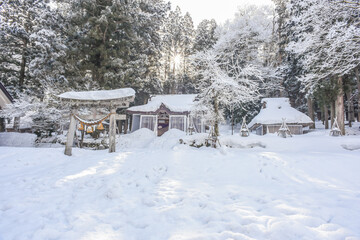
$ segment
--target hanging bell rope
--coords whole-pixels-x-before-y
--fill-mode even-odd
[[[93,133],[93,129],[92,126],[87,126],[87,128],[86,132],[89,133]]]
[[[111,114],[115,114],[113,113],[109,113],[109,114],[102,118],[98,120],[90,121],[85,120],[74,114],[73,113],[74,118],[80,122],[82,124],[90,126],[95,125],[97,125],[105,120],[110,117]]]
[[[78,129],[79,131],[83,131],[84,129],[84,124],[80,122],[80,125]]]
[[[101,121],[97,127],[97,130],[104,130],[104,128],[102,123]]]

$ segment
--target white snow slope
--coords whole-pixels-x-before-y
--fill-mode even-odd
[[[234,239],[238,240],[259,239],[289,240],[298,239],[343,239],[351,240],[360,239],[360,136],[330,137],[324,132],[317,132],[285,139],[272,135],[262,137],[254,136],[243,138],[237,136],[227,137],[227,141],[237,141],[239,146],[251,146],[246,143],[261,142],[264,147],[242,148],[194,148],[177,143],[182,133],[178,131],[171,131],[158,138],[154,137],[145,129],[119,138],[117,153],[111,154],[105,151],[73,149],[73,157],[64,156],[62,149],[0,147],[0,240],[16,239],[107,240],[190,240]]]

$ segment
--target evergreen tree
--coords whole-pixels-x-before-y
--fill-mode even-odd
[[[294,54],[301,55],[303,60],[302,62],[305,70],[303,75],[300,79],[304,88],[309,94],[313,94],[315,89],[325,80],[336,81],[339,87],[339,91],[336,101],[336,113],[342,133],[344,134],[344,117],[343,78],[347,75],[351,74],[358,66],[360,59],[359,48],[358,48],[360,32],[358,27],[359,23],[359,9],[349,8],[346,3],[338,2],[331,2],[323,0],[310,1],[292,1],[293,5],[300,7],[299,16],[293,16],[293,20],[296,24],[294,28],[294,35],[300,40],[291,42],[288,47]]]
[[[137,90],[141,99],[148,93],[148,84],[145,82],[157,81],[159,73],[159,62],[161,47],[161,40],[159,31],[166,13],[168,9],[168,5],[161,0],[140,1],[112,0],[107,0],[87,1],[78,0],[74,1],[68,1],[68,7],[64,12],[65,16],[69,18],[69,25],[68,30],[70,51],[69,53],[71,61],[68,74],[72,79],[73,85],[83,89],[86,81],[94,87],[109,89],[130,86]]]
[[[47,85],[52,85],[64,81],[62,61],[65,55],[65,47],[59,31],[62,21],[55,9],[52,11],[45,0],[30,0],[16,1],[4,0],[0,6],[1,15],[0,28],[0,50],[2,53],[0,57],[0,79],[9,89],[13,96],[20,96],[21,91],[33,97],[42,98]]]
[[[206,20],[201,21],[197,27],[195,34],[194,44],[193,46],[194,52],[199,52],[212,48],[215,44],[217,40],[216,30],[217,26],[216,22],[214,19],[208,20],[204,19]]]
[[[174,94],[179,92],[186,93],[193,92],[194,87],[193,84],[193,71],[189,59],[190,56],[193,52],[194,30],[192,19],[189,13],[187,13],[183,16],[179,7],[178,6],[175,10],[170,12],[163,26],[163,43],[162,73],[162,77],[164,81],[164,88],[165,92]]]

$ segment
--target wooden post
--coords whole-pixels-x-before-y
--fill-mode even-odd
[[[116,151],[115,147],[116,143],[116,118],[115,120],[116,109],[111,109],[110,121],[109,138],[109,153],[115,152]]]
[[[65,150],[64,154],[70,156],[72,155],[72,148],[74,137],[76,126],[76,120],[74,116],[75,111],[72,111],[71,114],[70,120],[70,124],[69,129],[67,135],[67,139],[66,143]]]
[[[117,126],[118,126],[119,134],[122,134],[122,130],[123,132],[122,127],[122,120],[119,120]]]
[[[127,115],[124,123],[124,134],[127,134],[128,128],[128,117]]]
[[[129,115],[130,119],[129,123],[130,121],[129,126],[129,130],[131,133],[132,129],[133,119],[134,115],[130,115],[130,117]]]

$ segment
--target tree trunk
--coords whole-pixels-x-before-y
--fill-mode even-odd
[[[5,118],[0,118],[0,132],[5,132],[6,129],[5,124]]]
[[[338,84],[340,88],[339,90],[338,97],[337,95],[335,106],[336,104],[335,110],[338,124],[342,135],[345,135],[345,131],[344,116],[344,99],[343,86],[343,82],[342,77],[339,77],[338,80]]]
[[[19,86],[22,88],[24,84],[25,80],[26,61],[27,44],[28,44],[26,39],[23,41],[24,45],[21,61],[20,70],[19,82]]]
[[[355,120],[354,113],[354,106],[353,102],[351,98],[351,89],[349,89],[346,93],[346,95],[348,103],[348,115],[347,115],[348,117],[349,127],[352,127],[352,122],[356,121]]]
[[[335,103],[333,100],[331,103],[331,127],[332,129],[335,117]]]
[[[310,96],[309,96],[307,100],[308,111],[308,115],[314,123],[311,126],[310,124],[310,129],[315,129],[315,120],[314,115],[313,102]]]
[[[328,109],[325,103],[323,108],[324,110],[324,119],[325,129],[329,129],[329,125],[328,118],[329,118],[328,113]]]
[[[357,78],[358,97],[358,111],[357,109],[358,115],[358,122],[360,122],[360,79],[359,70],[357,67],[355,70],[356,80]]]
[[[232,134],[233,136],[234,128],[234,124],[235,126],[234,121],[234,111],[232,108],[231,113],[231,122],[232,130]]]
[[[214,99],[214,106],[215,118],[214,129],[216,136],[219,136],[219,123],[218,121],[220,117],[219,114],[220,114],[219,112],[219,108],[217,96]]]

